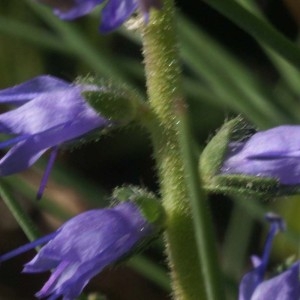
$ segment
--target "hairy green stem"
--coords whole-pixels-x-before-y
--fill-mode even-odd
[[[207,299],[204,276],[207,276],[202,271],[198,254],[192,215],[189,199],[189,193],[185,179],[184,165],[179,141],[180,129],[180,123],[176,113],[176,104],[178,100],[184,102],[181,90],[181,70],[179,61],[174,13],[175,12],[173,0],[165,0],[162,11],[152,11],[150,23],[144,27],[142,35],[148,93],[150,104],[156,123],[151,129],[152,138],[159,177],[163,202],[167,214],[166,237],[167,253],[171,272],[174,297],[178,300],[196,300]]]
[[[185,179],[189,193],[195,232],[198,254],[204,276],[204,282],[207,295],[207,299],[211,300],[216,299],[223,300],[225,299],[221,273],[217,258],[217,254],[215,242],[215,236],[210,218],[209,210],[207,201],[207,196],[202,186],[198,166],[198,158],[195,154],[192,135],[189,122],[187,106],[184,102],[179,100],[177,103],[177,114],[179,121],[179,140],[184,166]]]

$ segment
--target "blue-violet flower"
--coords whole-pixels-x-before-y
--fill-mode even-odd
[[[148,23],[150,8],[161,8],[161,0],[108,0],[104,7],[102,11],[101,18],[102,22],[100,26],[100,32],[107,33],[114,30],[123,24],[136,10],[140,10],[144,17],[144,21]],[[60,18],[64,20],[72,20],[87,14],[91,12],[97,5],[102,4],[105,0],[68,0],[67,3],[59,3],[63,1],[54,1],[40,0],[38,1],[46,3],[55,8],[54,9],[54,13]]]
[[[10,252],[0,257],[0,263],[41,244],[47,243],[31,261],[24,266],[23,272],[28,273],[36,273],[48,271],[52,272],[51,276],[42,288],[36,295],[38,298],[49,297],[48,299],[54,300],[62,296],[64,300],[73,300],[79,295],[92,277],[99,273],[107,266],[120,260],[151,235],[155,233],[154,226],[143,215],[138,205],[133,202],[125,201],[111,208],[91,210],[80,214],[68,221],[55,232],[40,239]]]
[[[248,140],[241,142],[234,142],[230,143],[227,155],[221,169],[221,173],[226,174],[240,174],[274,178],[284,185],[295,185],[300,184],[300,126],[294,125],[284,125],[267,130],[258,132],[251,136]]]
[[[0,114],[0,133],[11,136],[9,139],[0,143],[0,148],[4,148],[11,147],[0,161],[0,176],[4,176],[19,172],[33,165],[42,154],[49,149],[53,150],[39,193],[41,194],[46,182],[51,167],[55,158],[58,146],[82,136],[96,129],[103,128],[108,126],[112,123],[101,116],[90,107],[81,95],[82,92],[99,90],[101,88],[94,85],[72,84],[60,79],[50,76],[43,75],[32,79],[19,85],[5,89],[0,91],[0,103],[5,104],[12,104],[18,107],[5,113]]]
[[[284,229],[284,224],[282,219],[276,215],[272,214],[267,214],[266,218],[269,222],[271,226],[267,237],[264,249],[263,256],[260,258],[256,256],[252,256],[252,262],[254,266],[253,270],[244,275],[241,281],[239,291],[239,300],[264,300],[268,299],[277,300],[291,300],[300,299],[300,281],[299,277],[300,265],[299,261],[290,266],[288,270],[268,280],[264,280],[264,278],[271,250],[272,242],[277,232]]]

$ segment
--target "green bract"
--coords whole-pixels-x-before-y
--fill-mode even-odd
[[[289,194],[293,192],[285,187],[281,189],[279,183],[276,179],[256,176],[251,176],[239,174],[221,174],[220,171],[227,153],[229,143],[236,142],[241,142],[248,138],[255,133],[255,129],[246,122],[240,116],[225,123],[217,133],[206,146],[200,157],[200,162],[199,166],[202,178],[206,189],[212,192],[233,194],[236,193],[241,193],[244,195],[254,195],[268,197],[276,196],[282,194]]]
[[[118,86],[103,82],[97,82],[98,80],[93,78],[89,78],[79,79],[78,82],[95,85],[102,88],[87,91],[82,94],[91,107],[101,115],[104,116],[111,121],[115,121],[116,123],[120,123],[121,125],[126,124],[136,119],[138,114],[138,110],[141,106],[145,107],[145,104],[138,93],[132,89],[128,88],[125,86]]]
[[[164,227],[165,219],[165,212],[163,207],[161,203],[155,196],[155,195],[141,188],[133,186],[127,186],[125,187],[116,188],[113,193],[113,198],[119,202],[128,201],[128,200],[134,202],[140,209],[142,214],[146,219],[150,223],[154,225],[160,231]]]

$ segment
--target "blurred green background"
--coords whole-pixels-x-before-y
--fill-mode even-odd
[[[240,114],[262,129],[282,124],[298,124],[300,120],[300,63],[288,63],[289,54],[282,41],[274,36],[274,44],[282,48],[283,56],[277,54],[263,37],[258,40],[251,37],[255,23],[248,23],[250,30],[242,30],[248,19],[238,18],[238,14],[225,17],[202,1],[178,1],[178,24],[179,46],[182,59],[184,89],[188,100],[195,139],[200,150],[225,120]],[[31,0],[0,1],[0,88],[8,87],[42,74],[49,74],[73,81],[77,76],[96,75],[107,81],[123,82],[145,94],[145,87],[140,40],[137,32],[123,28],[110,35],[102,36],[97,31],[100,10],[96,10],[90,15],[70,23],[60,21],[46,8]],[[50,178],[43,201],[35,202],[35,195],[47,158],[42,159],[31,169],[19,175],[10,176],[3,179],[13,194],[22,204],[43,233],[54,230],[67,218],[87,209],[107,205],[109,192],[116,186],[124,184],[137,184],[158,192],[157,180],[148,135],[141,129],[134,126],[112,132],[96,143],[87,144],[68,151],[61,152]],[[298,246],[300,202],[297,196],[266,202],[259,199],[243,197],[231,199],[222,195],[209,195],[215,227],[218,234],[219,250],[227,287],[228,299],[235,299],[239,280],[243,273],[250,268],[249,255],[255,253],[260,254],[267,227],[262,218],[265,211],[275,211],[282,215],[288,223],[288,232],[278,237],[273,252],[272,268],[276,266],[292,255],[298,258]],[[169,299],[169,284],[161,240],[143,254],[134,258],[125,265],[107,270],[88,285],[85,295],[97,300],[97,293],[103,293],[111,300]],[[273,36],[263,24],[269,24],[293,43],[291,50],[297,51],[298,26],[300,22],[300,5],[297,0],[237,0],[230,1],[251,15],[268,37]],[[32,299],[48,275],[20,275],[22,264],[29,260],[34,251],[2,264],[0,268],[0,300]],[[0,250],[2,254],[28,241],[2,202],[0,202]],[[294,56],[295,61],[300,57]]]

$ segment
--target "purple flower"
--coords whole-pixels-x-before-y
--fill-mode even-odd
[[[36,241],[19,248],[0,257],[0,262],[6,260],[35,247],[40,244],[47,243],[31,261],[25,265],[23,272],[28,273],[37,273],[51,270],[52,274],[40,291],[35,295],[39,298],[48,297],[53,300],[63,296],[63,300],[73,300],[79,295],[92,277],[99,273],[107,266],[119,260],[125,256],[137,246],[155,232],[154,225],[146,220],[139,207],[132,202],[126,201],[112,208],[90,210],[79,215],[71,219],[62,226],[55,232]]]
[[[226,174],[240,174],[274,178],[284,185],[295,185],[300,184],[300,126],[292,125],[284,125],[264,131],[258,132],[253,135],[247,140],[243,142],[236,142],[230,143],[227,155],[221,169],[221,173]]]
[[[11,104],[16,105],[16,108],[0,115],[0,133],[11,136],[9,139],[0,143],[0,148],[4,148],[11,147],[0,161],[0,176],[10,175],[21,171],[33,165],[40,156],[49,149],[53,150],[39,193],[41,195],[59,146],[82,136],[96,129],[106,127],[110,125],[109,121],[98,114],[89,106],[81,95],[83,91],[100,90],[100,88],[94,85],[86,85],[72,84],[57,78],[50,76],[40,76],[19,85],[9,88],[0,91],[0,103]]]
[[[245,275],[244,276],[241,281],[239,291],[239,300],[264,300],[268,299],[277,300],[289,300],[300,299],[300,287],[299,272],[300,262],[296,262],[286,271],[268,280],[264,280],[265,275],[273,239],[279,230],[283,230],[284,225],[281,218],[273,214],[268,214],[267,219],[271,225],[269,233],[266,242],[262,258],[254,256],[252,258],[254,269]]]
[[[143,14],[145,22],[147,22],[149,17],[149,12],[152,7],[157,9],[161,8],[161,0],[108,0],[103,9],[101,18],[102,22],[100,26],[100,32],[107,33],[114,30],[118,27],[122,25],[137,9]],[[87,14],[91,12],[97,5],[102,4],[105,0],[68,0],[67,3],[61,3],[58,0],[54,1],[50,1],[40,0],[40,2],[44,2],[49,4],[50,6],[54,7],[54,13],[60,18],[64,20],[72,20]]]

